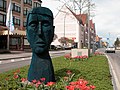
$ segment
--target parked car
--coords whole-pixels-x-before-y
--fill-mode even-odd
[[[69,50],[73,47],[66,46],[64,48],[65,50]]]
[[[60,45],[50,45],[50,50],[62,50],[64,48]]]
[[[61,50],[60,49],[62,50],[64,48],[60,45],[56,45],[57,49]]]
[[[50,45],[50,50],[57,50],[57,47],[54,45]]]
[[[107,49],[106,47],[105,53],[115,53],[115,47],[108,47]]]

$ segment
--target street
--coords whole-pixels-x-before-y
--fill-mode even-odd
[[[115,85],[114,89],[116,90],[120,90],[120,51],[118,50],[117,49],[115,53],[105,53],[107,56],[109,60],[107,61],[109,61],[109,65],[111,69],[111,73],[113,77],[112,76],[114,87]],[[100,49],[100,51],[105,52],[105,49]],[[117,87],[116,88],[116,86],[117,86]]]
[[[26,58],[24,53],[24,58],[23,57],[19,57],[20,56],[23,55],[23,53],[20,54],[16,54],[17,55],[17,57],[19,57],[19,58],[16,58],[16,56],[14,55],[13,56],[11,55],[12,59],[9,59],[9,60],[2,60],[0,61],[0,73],[7,71],[12,70],[12,69],[19,68],[30,64],[30,61],[31,61],[31,56],[33,54],[29,53],[30,54],[28,58],[28,53],[26,54],[27,56]],[[70,50],[63,50],[63,51],[50,51],[50,56],[51,56],[51,58],[55,58],[56,57],[62,56],[65,55],[65,53],[69,53],[70,52]],[[14,59],[14,57],[17,59]],[[14,56],[14,57],[13,57]]]

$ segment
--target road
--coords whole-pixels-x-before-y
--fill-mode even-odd
[[[108,59],[109,62],[109,66],[110,64],[111,71],[113,78],[113,83],[115,87],[114,86],[114,90],[120,90],[120,51],[118,50],[117,49],[115,53],[106,53],[107,56],[109,60]],[[100,51],[104,52],[106,50],[104,49],[100,49]]]
[[[0,61],[0,73],[11,70],[17,68],[19,68],[30,64],[31,58],[32,57],[25,57],[27,58],[22,58],[12,59],[8,60]],[[66,53],[70,53],[70,50],[65,50],[63,51],[50,51],[50,55],[52,58],[62,56],[66,54]]]

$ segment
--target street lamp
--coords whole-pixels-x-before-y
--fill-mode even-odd
[[[88,57],[90,57],[90,43],[91,45],[90,36],[90,20],[89,22],[90,16],[90,1],[88,0]]]
[[[65,46],[65,21],[67,13],[65,13],[64,20],[64,48]]]

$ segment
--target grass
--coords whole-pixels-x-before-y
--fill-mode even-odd
[[[77,80],[78,78],[82,78],[86,80],[91,84],[96,86],[96,89],[94,90],[113,90],[112,82],[111,80],[111,76],[110,74],[108,62],[106,57],[104,56],[94,56],[92,57],[91,57],[87,60],[81,61],[83,60],[79,61],[65,60],[64,57],[61,57],[53,58],[53,60],[52,60],[54,68],[56,80],[57,80],[58,88],[61,88],[61,82],[59,77],[63,78],[64,77],[66,76],[66,72],[67,70],[71,70],[73,74],[74,72],[75,74],[75,75],[73,79],[73,81]],[[10,71],[3,73],[0,74],[0,81],[4,80],[7,76],[12,77],[14,71],[15,71],[17,70],[13,70],[11,71]],[[27,77],[27,73],[29,66],[25,66],[25,67],[20,68],[22,78],[23,77]]]

